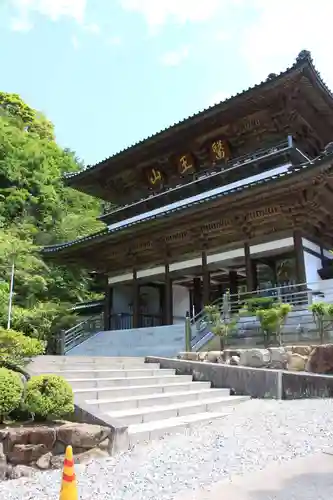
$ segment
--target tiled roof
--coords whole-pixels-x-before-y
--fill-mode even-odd
[[[73,246],[79,246],[92,240],[103,239],[108,236],[140,224],[149,222],[149,221],[163,218],[184,210],[225,196],[266,184],[270,182],[286,178],[291,175],[294,176],[299,174],[306,170],[327,160],[327,156],[317,158],[315,161],[309,161],[299,166],[283,165],[259,174],[210,190],[157,209],[139,215],[123,221],[112,224],[105,229],[99,232],[70,242],[44,247],[43,253],[47,254],[60,251]]]
[[[96,168],[105,164],[112,158],[119,157],[133,149],[165,137],[169,133],[175,132],[177,128],[181,128],[204,118],[211,112],[217,111],[222,105],[225,105],[238,98],[242,97],[246,97],[247,94],[260,89],[266,85],[270,85],[276,81],[286,76],[307,63],[314,71],[320,84],[327,93],[333,98],[333,96],[330,90],[321,78],[320,74],[315,68],[312,62],[311,54],[308,50],[304,50],[299,53],[294,64],[290,67],[278,74],[270,74],[267,79],[241,92],[240,92],[221,102],[204,109],[160,131],[121,150],[109,157],[94,165],[87,166],[84,170],[77,172],[65,174],[65,178],[69,179],[82,176]]]

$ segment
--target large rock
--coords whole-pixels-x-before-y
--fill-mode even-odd
[[[4,444],[0,443],[0,480],[4,480],[6,478],[7,472],[7,459],[5,453],[4,455],[4,450],[3,445]]]
[[[286,351],[283,347],[270,347],[268,349],[270,353],[270,357],[269,368],[276,369],[285,369],[287,365],[288,359],[288,355]]]
[[[299,345],[297,346],[292,346],[292,352],[295,353],[299,354],[303,356],[309,356],[311,353],[313,349],[313,347],[308,345]]]
[[[34,426],[30,427],[13,428],[8,430],[6,439],[5,440],[5,448],[10,452],[16,444],[25,445],[31,444],[34,445],[44,445],[46,450],[51,450],[53,447],[56,440],[56,429],[45,426]]]
[[[255,349],[251,349],[240,351],[240,365],[245,366],[259,368],[266,367],[270,362],[271,357],[269,350],[265,349],[253,348]]]
[[[27,465],[35,462],[43,455],[47,452],[47,448],[42,444],[15,444],[12,450],[8,454],[8,460],[13,464],[20,464]]]
[[[321,374],[333,374],[333,344],[327,344],[323,345],[315,346],[310,355],[306,364],[305,370],[309,372]]]
[[[307,358],[306,356],[302,356],[301,354],[289,352],[288,355],[288,360],[287,369],[290,371],[304,371],[306,366]]]
[[[75,423],[69,424],[60,427],[57,432],[57,439],[65,445],[70,445],[74,448],[89,449],[97,447],[100,443],[110,436],[111,432],[109,428],[97,425],[80,424]]]
[[[199,357],[199,353],[197,352],[180,352],[177,357],[179,359],[181,359],[191,361],[197,361]]]
[[[51,464],[52,453],[50,452],[48,452],[40,457],[37,461],[36,464],[39,469],[43,470],[47,470],[50,468]]]

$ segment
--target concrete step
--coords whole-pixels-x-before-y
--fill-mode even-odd
[[[98,367],[94,368],[86,367],[71,367],[71,365],[67,365],[63,368],[50,366],[41,367],[37,366],[30,366],[30,371],[37,373],[45,373],[60,374],[67,378],[90,378],[94,377],[101,378],[106,376],[111,378],[115,377],[119,378],[128,374],[138,376],[143,376],[156,373],[159,369],[159,363],[150,363],[138,368],[134,367],[129,367],[121,365],[112,365],[109,367]],[[176,370],[167,369],[162,371],[165,373],[174,374]]]
[[[226,411],[224,412],[207,412],[173,418],[158,420],[146,423],[129,425],[128,429],[130,442],[132,446],[139,443],[150,441],[154,439],[158,439],[171,432],[184,432],[193,425],[202,422],[212,421],[218,418],[222,418],[230,414]]]
[[[94,358],[84,357],[80,358],[66,357],[61,357],[50,361],[45,357],[38,357],[32,361],[30,365],[32,369],[36,368],[41,369],[47,369],[52,370],[57,369],[62,370],[66,368],[69,369],[81,369],[81,370],[98,368],[103,369],[111,369],[112,367],[120,369],[126,369],[151,367],[146,363],[144,358],[117,358],[113,357],[107,358],[102,357],[100,358]]]
[[[153,394],[137,396],[102,399],[87,399],[86,404],[91,405],[92,411],[94,409],[104,413],[112,412],[118,410],[125,410],[137,408],[150,407],[158,405],[169,405],[191,401],[217,397],[225,397],[230,395],[230,389],[214,389],[208,388],[206,389],[196,389],[179,392],[172,392],[157,394]],[[196,383],[193,383],[194,387]]]
[[[89,398],[97,400],[102,400],[108,398],[117,398],[121,397],[125,398],[134,396],[138,397],[142,395],[155,395],[167,393],[183,392],[187,391],[208,389],[212,386],[210,382],[197,382],[189,381],[191,382],[179,383],[168,383],[162,382],[158,384],[154,385],[140,386],[142,385],[135,386],[107,387],[76,389],[73,390],[75,397],[85,400]]]
[[[183,403],[179,403],[170,405],[159,406],[155,406],[130,410],[111,411],[106,414],[121,421],[127,425],[146,423],[153,421],[185,416],[193,414],[208,412],[218,412],[227,406],[232,406],[250,399],[248,396],[226,396],[224,397],[220,397],[195,401],[187,401]]]
[[[158,375],[162,372],[164,376],[170,376],[175,374],[175,369],[160,369],[155,367],[155,369],[110,369],[76,370],[63,370],[55,372],[43,372],[46,373],[55,373],[61,375],[67,379],[88,379],[90,380],[96,378],[117,378],[117,379],[130,377],[153,377]]]
[[[106,378],[67,378],[67,380],[72,386],[73,390],[80,389],[104,388],[132,386],[155,386],[161,384],[169,384],[192,383],[192,375],[164,375],[162,369],[155,375],[140,377]]]

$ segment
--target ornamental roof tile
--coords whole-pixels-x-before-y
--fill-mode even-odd
[[[333,94],[322,79],[320,74],[314,67],[310,51],[302,50],[298,55],[294,64],[278,74],[273,73],[269,74],[267,79],[244,90],[235,94],[227,99],[206,108],[191,115],[186,118],[175,123],[129,146],[124,148],[94,165],[89,165],[81,171],[68,173],[63,176],[68,180],[85,176],[94,170],[104,165],[112,159],[120,158],[130,151],[155,141],[164,139],[168,134],[173,133],[179,128],[189,125],[208,117],[210,112],[218,111],[220,107],[240,98],[246,97],[246,95],[270,85],[276,82],[296,70],[308,64],[314,72],[317,78],[318,82],[333,100]]]

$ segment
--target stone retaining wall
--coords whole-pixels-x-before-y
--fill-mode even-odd
[[[68,445],[72,445],[76,463],[82,463],[96,457],[109,457],[110,440],[112,436],[111,429],[103,426],[64,422],[55,422],[42,425],[36,425],[30,424],[18,426],[0,426],[0,480],[15,479],[19,477],[32,475],[35,470],[57,469],[63,466],[65,454],[65,450]]]
[[[249,395],[256,398],[273,398],[280,399],[282,394],[281,377],[281,371],[272,369],[252,368],[240,366],[234,366],[223,364],[218,364],[206,362],[192,361],[154,357],[146,357],[146,362],[160,363],[161,368],[165,368],[176,369],[177,374],[188,374],[192,375],[194,380],[204,381],[211,381],[213,387],[219,388],[223,388],[227,387],[232,389],[239,395]]]
[[[213,363],[154,357],[147,357],[146,362],[160,363],[161,368],[168,368],[175,369],[178,374],[188,374],[193,375],[194,380],[202,380],[211,381],[213,387],[233,389],[238,395],[249,395],[254,398],[287,399],[296,399],[326,397],[333,397],[333,376],[302,372],[292,372],[285,370],[278,370],[263,368],[254,368]]]

